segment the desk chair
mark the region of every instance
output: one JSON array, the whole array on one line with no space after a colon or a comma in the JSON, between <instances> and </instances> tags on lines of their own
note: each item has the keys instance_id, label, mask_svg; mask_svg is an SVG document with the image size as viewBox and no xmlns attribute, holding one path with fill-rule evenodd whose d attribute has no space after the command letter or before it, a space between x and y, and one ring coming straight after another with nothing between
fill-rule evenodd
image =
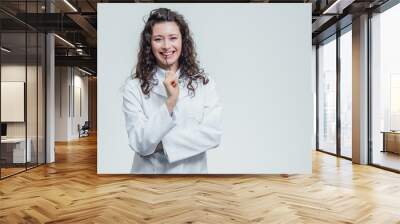
<instances>
[{"instance_id":1,"label":"desk chair","mask_svg":"<svg viewBox=\"0 0 400 224\"><path fill-rule=\"evenodd\" d=\"M78 126L79 138L82 137L87 137L89 134L90 124L89 126L89 121L85 121L84 125L80 127L79 123Z\"/></svg>"}]
</instances>

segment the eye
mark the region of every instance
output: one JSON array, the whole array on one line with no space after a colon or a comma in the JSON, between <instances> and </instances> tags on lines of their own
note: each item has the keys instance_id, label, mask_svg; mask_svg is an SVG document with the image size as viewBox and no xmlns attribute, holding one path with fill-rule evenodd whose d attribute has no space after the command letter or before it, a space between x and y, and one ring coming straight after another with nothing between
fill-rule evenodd
<instances>
[{"instance_id":1,"label":"eye","mask_svg":"<svg viewBox=\"0 0 400 224\"><path fill-rule=\"evenodd\" d=\"M154 41L156 42L160 42L161 40L161 38L155 38Z\"/></svg>"},{"instance_id":2,"label":"eye","mask_svg":"<svg viewBox=\"0 0 400 224\"><path fill-rule=\"evenodd\" d=\"M176 40L178 38L176 37L171 37L171 40Z\"/></svg>"}]
</instances>

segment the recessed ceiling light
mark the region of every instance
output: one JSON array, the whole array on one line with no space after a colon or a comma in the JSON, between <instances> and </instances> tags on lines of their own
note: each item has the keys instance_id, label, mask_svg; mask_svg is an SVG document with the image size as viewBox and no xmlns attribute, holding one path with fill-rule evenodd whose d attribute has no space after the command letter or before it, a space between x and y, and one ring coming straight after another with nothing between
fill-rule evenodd
<instances>
[{"instance_id":1,"label":"recessed ceiling light","mask_svg":"<svg viewBox=\"0 0 400 224\"><path fill-rule=\"evenodd\" d=\"M7 53L10 53L12 51L4 47L1 47L1 49L0 47L1 51L3 51Z\"/></svg>"},{"instance_id":2,"label":"recessed ceiling light","mask_svg":"<svg viewBox=\"0 0 400 224\"><path fill-rule=\"evenodd\" d=\"M92 76L92 74L87 71L82 69L78 67L78 71L79 70L84 73L90 76Z\"/></svg>"},{"instance_id":3,"label":"recessed ceiling light","mask_svg":"<svg viewBox=\"0 0 400 224\"><path fill-rule=\"evenodd\" d=\"M74 48L75 48L75 45L74 45L65 39L60 36L56 34L53 35L68 45Z\"/></svg>"},{"instance_id":4,"label":"recessed ceiling light","mask_svg":"<svg viewBox=\"0 0 400 224\"><path fill-rule=\"evenodd\" d=\"M326 15L327 14L342 14L344 9L354 2L356 0L337 0L331 4L328 8L324 10L322 14Z\"/></svg>"},{"instance_id":5,"label":"recessed ceiling light","mask_svg":"<svg viewBox=\"0 0 400 224\"><path fill-rule=\"evenodd\" d=\"M78 10L69 2L67 1L69 0L64 0L64 1L73 11L78 12Z\"/></svg>"}]
</instances>

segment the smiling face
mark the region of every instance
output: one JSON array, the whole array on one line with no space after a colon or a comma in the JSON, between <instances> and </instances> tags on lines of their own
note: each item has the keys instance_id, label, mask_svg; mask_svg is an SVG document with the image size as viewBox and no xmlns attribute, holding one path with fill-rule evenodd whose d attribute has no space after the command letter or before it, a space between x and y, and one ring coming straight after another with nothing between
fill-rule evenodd
<instances>
[{"instance_id":1,"label":"smiling face","mask_svg":"<svg viewBox=\"0 0 400 224\"><path fill-rule=\"evenodd\" d=\"M178 60L181 53L182 45L182 38L181 33L178 26L175 22L163 22L161 23L157 23L153 26L152 31L151 43L153 55L154 55L156 59L159 66L167 70L167 68L176 70L179 66L179 62Z\"/></svg>"}]
</instances>

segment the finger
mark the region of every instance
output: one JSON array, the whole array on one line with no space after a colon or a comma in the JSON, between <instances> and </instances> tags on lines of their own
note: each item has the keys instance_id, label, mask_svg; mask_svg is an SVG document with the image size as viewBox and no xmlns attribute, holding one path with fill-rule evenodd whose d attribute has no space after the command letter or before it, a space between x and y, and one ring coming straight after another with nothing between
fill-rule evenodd
<instances>
[{"instance_id":1,"label":"finger","mask_svg":"<svg viewBox=\"0 0 400 224\"><path fill-rule=\"evenodd\" d=\"M171 67L168 62L167 60L167 56L164 57L165 61L165 62L167 66L167 71L170 71L170 67Z\"/></svg>"},{"instance_id":2,"label":"finger","mask_svg":"<svg viewBox=\"0 0 400 224\"><path fill-rule=\"evenodd\" d=\"M172 71L167 71L166 74L166 79L173 80L177 80L176 73L170 72Z\"/></svg>"},{"instance_id":3,"label":"finger","mask_svg":"<svg viewBox=\"0 0 400 224\"><path fill-rule=\"evenodd\" d=\"M171 72L167 70L166 72L165 70L165 80L169 82L170 81L172 80L172 77L170 73L171 73Z\"/></svg>"},{"instance_id":4,"label":"finger","mask_svg":"<svg viewBox=\"0 0 400 224\"><path fill-rule=\"evenodd\" d=\"M176 79L176 74L172 72L170 72L170 76L171 80L175 81Z\"/></svg>"},{"instance_id":5,"label":"finger","mask_svg":"<svg viewBox=\"0 0 400 224\"><path fill-rule=\"evenodd\" d=\"M171 76L169 74L170 68L170 67L168 63L166 55L165 57L164 55L165 63L167 66L165 73L165 80L169 80L167 79Z\"/></svg>"},{"instance_id":6,"label":"finger","mask_svg":"<svg viewBox=\"0 0 400 224\"><path fill-rule=\"evenodd\" d=\"M170 71L166 71L166 75L165 79L169 81L169 82L173 80L172 75Z\"/></svg>"}]
</instances>

